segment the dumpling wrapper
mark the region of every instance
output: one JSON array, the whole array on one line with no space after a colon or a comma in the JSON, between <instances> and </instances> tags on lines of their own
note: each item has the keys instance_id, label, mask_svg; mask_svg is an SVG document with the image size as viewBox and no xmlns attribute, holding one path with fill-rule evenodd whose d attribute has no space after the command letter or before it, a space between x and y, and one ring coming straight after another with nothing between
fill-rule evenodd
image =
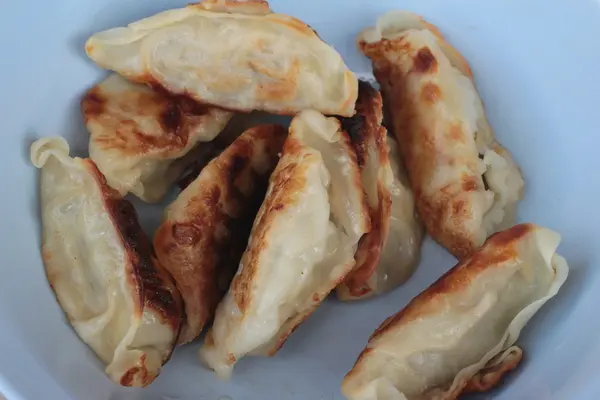
<instances>
[{"instance_id":1,"label":"dumpling wrapper","mask_svg":"<svg viewBox=\"0 0 600 400\"><path fill-rule=\"evenodd\" d=\"M349 139L336 118L327 118L315 111L304 111L294 118L279 162L270 180L266 198L255 221L247 248L229 291L217 309L214 322L200 351L200 358L223 379L228 379L236 362L246 355L274 355L283 345L289 335L313 312L354 266L354 256L359 239L370 229L368 210L355 154Z\"/></svg>"},{"instance_id":2,"label":"dumpling wrapper","mask_svg":"<svg viewBox=\"0 0 600 400\"><path fill-rule=\"evenodd\" d=\"M521 174L508 151L497 142L485 115L484 107L475 87L471 71L466 61L452 46L445 41L437 29L413 13L396 11L382 16L375 27L363 31L358 38L361 51L372 60L375 76L380 84L391 115L394 133L397 138L416 198L417 208L429 234L458 258L464 258L480 247L489 235L512 225L516 206L521 197L524 184Z\"/></svg>"},{"instance_id":3,"label":"dumpling wrapper","mask_svg":"<svg viewBox=\"0 0 600 400\"><path fill-rule=\"evenodd\" d=\"M226 292L239 265L241 257L246 247L254 219L265 197L269 178L275 167L287 133L287 129L277 125L263 125L247 130L222 153L208 164L193 181L165 211L164 221L155 234L154 243L158 258L174 278L184 300L186 318L179 339L180 344L187 343L198 337L204 326L213 315L218 303Z\"/></svg>"},{"instance_id":4,"label":"dumpling wrapper","mask_svg":"<svg viewBox=\"0 0 600 400\"><path fill-rule=\"evenodd\" d=\"M82 111L86 125L90 133L89 153L91 158L106 178L109 184L123 195L131 192L146 202L156 202L161 200L187 167L200 155L196 154L203 149L201 142L210 142L221 132L232 117L233 113L216 108L201 105L187 98L154 91L145 85L133 84L116 74L112 74L105 80L90 90L82 101Z\"/></svg>"},{"instance_id":5,"label":"dumpling wrapper","mask_svg":"<svg viewBox=\"0 0 600 400\"><path fill-rule=\"evenodd\" d=\"M37 140L31 147L31 161L37 168L41 168L41 206L43 241L42 254L48 280L66 316L78 335L107 366L106 373L114 382L126 386L142 387L151 383L159 373L162 365L169 359L178 336L182 319L182 304L180 296L171 278L156 259L150 242L139 226L133 206L107 185L106 181L91 160L69 157L69 146L63 138L55 137Z\"/></svg>"},{"instance_id":6,"label":"dumpling wrapper","mask_svg":"<svg viewBox=\"0 0 600 400\"><path fill-rule=\"evenodd\" d=\"M356 107L357 112L354 117L342 119L342 126L349 133L356 151L363 185L367 195L372 225L371 231L364 235L360 242L355 256L356 262L354 269L337 288L337 295L342 300L353 300L362 299L389 291L405 282L413 273L420 258L420 248L423 236L423 227L416 215L414 196L410 188L399 156L396 142L387 136L387 130L382 126L383 114L382 96L366 82L360 81L359 86L359 95Z\"/></svg>"},{"instance_id":7,"label":"dumpling wrapper","mask_svg":"<svg viewBox=\"0 0 600 400\"><path fill-rule=\"evenodd\" d=\"M235 13L263 15L272 12L267 0L202 0L200 4L203 9L210 11L218 12Z\"/></svg>"},{"instance_id":8,"label":"dumpling wrapper","mask_svg":"<svg viewBox=\"0 0 600 400\"><path fill-rule=\"evenodd\" d=\"M462 394L475 391L486 391L498 384L504 373L516 367L521 358L522 350L514 345L525 325L542 306L556 294L567 278L568 268L566 261L555 252L561 237L553 231L530 224L521 224L491 236L480 250L461 262L409 303L402 311L386 320L375 332L353 368L343 381L342 391L349 400L445 400L456 399Z\"/></svg>"},{"instance_id":9,"label":"dumpling wrapper","mask_svg":"<svg viewBox=\"0 0 600 400\"><path fill-rule=\"evenodd\" d=\"M154 87L160 87L171 93L185 95L204 103L241 111L261 110L279 114L295 114L302 110L313 109L323 113L347 116L353 115L357 92L357 78L347 67L339 54L327 44L306 24L290 16L271 13L266 2L253 2L235 5L232 1L208 1L160 13L129 25L95 34L86 43L86 51L89 57L101 67L115 71L133 81L146 83Z\"/></svg>"}]
</instances>

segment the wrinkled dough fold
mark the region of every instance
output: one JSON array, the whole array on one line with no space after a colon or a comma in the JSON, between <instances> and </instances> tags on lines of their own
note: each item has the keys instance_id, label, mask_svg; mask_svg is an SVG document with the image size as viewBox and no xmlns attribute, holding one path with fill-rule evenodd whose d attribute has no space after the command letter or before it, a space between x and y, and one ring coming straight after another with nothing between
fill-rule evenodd
<instances>
[{"instance_id":1,"label":"wrinkled dough fold","mask_svg":"<svg viewBox=\"0 0 600 400\"><path fill-rule=\"evenodd\" d=\"M154 91L145 85L131 83L117 74L113 74L88 92L81 103L83 116L90 135L89 152L91 158L106 178L110 186L117 190L122 194L132 193L143 200L153 203L161 200L187 167L194 163L208 145L225 127L234 114L230 112L199 104L189 99Z\"/></svg>"},{"instance_id":2,"label":"wrinkled dough fold","mask_svg":"<svg viewBox=\"0 0 600 400\"><path fill-rule=\"evenodd\" d=\"M208 164L193 181L166 210L163 222L155 234L154 243L159 260L173 276L184 300L186 317L179 340L180 344L189 342L199 336L204 326L213 315L219 301L227 290L245 249L253 222L265 196L269 177L275 167L287 133L281 125L262 125L246 131L222 153Z\"/></svg>"},{"instance_id":3,"label":"wrinkled dough fold","mask_svg":"<svg viewBox=\"0 0 600 400\"><path fill-rule=\"evenodd\" d=\"M409 303L402 311L386 320L371 337L367 346L343 381L342 391L349 400L413 400L456 399L463 393L488 390L497 384L506 372L516 367L522 357L522 349L514 345L521 331L534 314L551 298L556 295L568 276L567 262L555 252L561 238L556 232L530 224L522 224L492 235L480 249L457 265Z\"/></svg>"},{"instance_id":4,"label":"wrinkled dough fold","mask_svg":"<svg viewBox=\"0 0 600 400\"><path fill-rule=\"evenodd\" d=\"M390 12L379 19L375 27L366 29L358 36L359 48L373 63L374 74L380 84L392 118L393 131L398 141L416 199L417 208L428 233L457 257L464 258L477 249L490 234L512 225L517 202L521 197L524 184L519 170L508 151L497 142L485 115L484 107L475 87L469 65L453 47L445 41L437 29L418 16L408 12Z\"/></svg>"},{"instance_id":5,"label":"wrinkled dough fold","mask_svg":"<svg viewBox=\"0 0 600 400\"><path fill-rule=\"evenodd\" d=\"M43 242L42 252L47 278L69 322L79 336L107 366L106 373L114 382L126 386L147 386L159 375L161 366L170 358L181 325L182 309L180 296L170 277L156 259L150 243L137 222L137 216L133 206L107 185L106 180L90 159L70 158L68 145L63 138L47 138L36 141L31 147L31 161L41 172L41 207Z\"/></svg>"},{"instance_id":6,"label":"wrinkled dough fold","mask_svg":"<svg viewBox=\"0 0 600 400\"><path fill-rule=\"evenodd\" d=\"M283 344L292 331L310 315L352 268L357 244L362 235L370 229L370 221L355 154L348 138L335 118L327 118L315 111L304 111L294 118L279 162L270 180L268 191L254 224L248 245L229 291L218 307L213 325L208 333L200 353L200 358L222 378L228 379L235 363L245 355L273 355Z\"/></svg>"},{"instance_id":7,"label":"wrinkled dough fold","mask_svg":"<svg viewBox=\"0 0 600 400\"><path fill-rule=\"evenodd\" d=\"M396 141L387 136L387 130L382 126L383 114L382 96L366 82L361 81L359 85L359 96L356 107L357 112L354 117L342 119L342 125L349 134L356 152L361 174L361 180L367 196L371 221L371 229L360 241L355 256L356 264L353 270L337 288L337 296L343 300L353 300L362 299L386 292L405 282L413 273L419 260L423 231L422 225L416 216L414 195L408 183L402 162L399 156Z\"/></svg>"},{"instance_id":8,"label":"wrinkled dough fold","mask_svg":"<svg viewBox=\"0 0 600 400\"><path fill-rule=\"evenodd\" d=\"M304 109L314 109L326 114L353 116L357 92L357 80L336 51L322 40L309 26L290 16L266 12L264 5L256 4L233 6L231 2L210 1L164 12L122 27L95 34L86 42L86 51L89 57L101 67L115 71L133 81L146 83L175 94L183 94L203 103L240 111L262 110L280 114L295 114Z\"/></svg>"}]
</instances>

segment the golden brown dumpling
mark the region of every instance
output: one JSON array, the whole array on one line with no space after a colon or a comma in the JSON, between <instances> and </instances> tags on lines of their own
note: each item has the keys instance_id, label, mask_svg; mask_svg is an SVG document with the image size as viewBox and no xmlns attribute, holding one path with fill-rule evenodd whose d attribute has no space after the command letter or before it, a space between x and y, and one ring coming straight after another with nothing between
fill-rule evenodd
<instances>
[{"instance_id":1,"label":"golden brown dumpling","mask_svg":"<svg viewBox=\"0 0 600 400\"><path fill-rule=\"evenodd\" d=\"M105 176L109 184L123 195L130 192L148 202L160 201L186 168L200 156L205 145L200 142L210 142L222 131L233 115L231 112L199 104L184 97L175 97L162 92L156 92L144 85L134 84L116 74L112 75L88 92L81 103L85 122L90 134L89 152L91 158Z\"/></svg>"},{"instance_id":2,"label":"golden brown dumpling","mask_svg":"<svg viewBox=\"0 0 600 400\"><path fill-rule=\"evenodd\" d=\"M357 153L358 164L361 170L361 179L368 199L372 229L362 237L355 256L356 262L354 269L337 288L337 296L343 300L357 300L386 292L405 282L413 273L419 260L423 232L423 228L416 215L414 196L408 184L395 141L387 136L387 130L382 126L383 110L381 94L366 82L360 81L359 86L359 95L356 107L357 112L354 117L341 119L344 129L349 133Z\"/></svg>"},{"instance_id":3,"label":"golden brown dumpling","mask_svg":"<svg viewBox=\"0 0 600 400\"><path fill-rule=\"evenodd\" d=\"M42 254L48 280L68 320L78 335L106 365L106 374L116 383L126 386L144 387L157 377L163 364L170 358L181 326L183 309L180 295L171 278L156 258L150 242L139 226L134 208L128 201L123 200L118 192L108 186L104 177L90 159L70 158L68 145L62 137L40 139L31 146L31 161L41 172L41 207L43 242Z\"/></svg>"},{"instance_id":4,"label":"golden brown dumpling","mask_svg":"<svg viewBox=\"0 0 600 400\"><path fill-rule=\"evenodd\" d=\"M522 224L492 235L480 249L457 265L409 303L402 311L386 320L374 333L352 369L343 381L342 392L350 400L453 400L468 392L489 390L498 384L504 373L518 366L523 350L515 345L521 331L538 310L551 298L555 296L567 278L569 268L565 260L555 252L561 236L550 230L530 224Z\"/></svg>"},{"instance_id":5,"label":"golden brown dumpling","mask_svg":"<svg viewBox=\"0 0 600 400\"><path fill-rule=\"evenodd\" d=\"M198 337L207 321L211 318L219 301L228 288L231 280L237 269L248 240L253 221L264 199L269 178L276 164L287 133L286 129L277 125L262 125L250 129L237 138L226 150L208 164L193 181L166 210L164 221L155 234L154 243L159 260L173 276L184 300L186 317L178 343L187 343Z\"/></svg>"},{"instance_id":6,"label":"golden brown dumpling","mask_svg":"<svg viewBox=\"0 0 600 400\"><path fill-rule=\"evenodd\" d=\"M229 291L217 309L214 322L206 337L200 352L201 359L222 378L229 378L237 361L248 355L275 355L289 336L321 303L354 266L354 256L359 239L370 229L370 221L355 154L349 139L336 118L327 118L318 112L310 110L301 113L294 118L278 164L270 180L268 191L254 224L248 245Z\"/></svg>"},{"instance_id":7,"label":"golden brown dumpling","mask_svg":"<svg viewBox=\"0 0 600 400\"><path fill-rule=\"evenodd\" d=\"M497 142L485 115L484 108L473 82L471 70L461 55L445 41L437 29L414 14L407 12L390 12L379 19L375 27L367 29L359 35L359 45L363 53L372 60L375 76L380 84L392 118L393 131L398 141L416 199L417 207L421 218L431 236L459 258L466 257L480 246L490 234L513 224L515 207L521 196L524 183L519 170L508 151Z\"/></svg>"},{"instance_id":8,"label":"golden brown dumpling","mask_svg":"<svg viewBox=\"0 0 600 400\"><path fill-rule=\"evenodd\" d=\"M327 44L306 24L290 16L271 13L266 2L253 1L238 4L230 1L208 1L164 12L122 27L95 34L86 42L86 51L89 57L101 67L115 71L133 81L146 83L175 94L184 94L200 102L238 111L264 110L272 113L293 115L304 109L314 109L326 114L353 116L357 92L357 78L347 67L339 54Z\"/></svg>"}]
</instances>

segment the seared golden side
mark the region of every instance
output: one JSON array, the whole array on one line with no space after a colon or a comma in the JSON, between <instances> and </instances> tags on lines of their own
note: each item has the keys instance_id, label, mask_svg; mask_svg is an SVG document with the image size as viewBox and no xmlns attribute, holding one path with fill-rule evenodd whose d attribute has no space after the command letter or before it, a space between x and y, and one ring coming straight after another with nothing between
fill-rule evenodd
<instances>
[{"instance_id":1,"label":"seared golden side","mask_svg":"<svg viewBox=\"0 0 600 400\"><path fill-rule=\"evenodd\" d=\"M464 122L458 119L453 122L435 120L435 107L441 102L459 102L451 96L460 96L460 93L445 93L437 83L439 75L439 61L427 45L416 49L404 33L390 39L385 38L373 43L359 42L360 50L372 60L375 76L382 86L391 116L394 133L398 141L416 199L417 210L429 234L459 259L466 257L478 248L485 238L469 225L481 216L473 214L473 204L484 190L480 161L476 153L466 149L474 147L475 139ZM438 44L450 57L455 66L468 78L472 78L471 71L466 61L453 47L444 40L437 28L421 20L439 40ZM445 186L437 188L433 187L442 166L460 172L459 177L449 179ZM415 82L422 82L418 96L407 89ZM429 118L424 117L429 112Z\"/></svg>"},{"instance_id":2,"label":"seared golden side","mask_svg":"<svg viewBox=\"0 0 600 400\"><path fill-rule=\"evenodd\" d=\"M169 158L175 158L191 144L195 144L198 140L193 137L195 130L215 113L222 113L224 111L200 104L184 96L174 96L164 92L148 90L139 90L121 91L117 96L104 92L101 86L96 86L87 92L80 105L86 126L101 126L103 130L97 129L93 130L94 141L101 149L118 151L124 157L130 156L153 155ZM156 122L149 126L137 122L142 118L152 118Z\"/></svg>"},{"instance_id":3,"label":"seared golden side","mask_svg":"<svg viewBox=\"0 0 600 400\"><path fill-rule=\"evenodd\" d=\"M255 216L264 198L270 174L275 167L287 131L279 125L262 125L248 130L202 170L198 178L187 187L167 210L164 221L155 234L154 242L158 257L173 276L185 301L186 319L179 342L186 343L196 338L206 323L213 315L218 303L227 290L245 249Z\"/></svg>"},{"instance_id":4,"label":"seared golden side","mask_svg":"<svg viewBox=\"0 0 600 400\"><path fill-rule=\"evenodd\" d=\"M509 229L492 235L479 250L469 257L457 264L428 288L416 297L401 311L385 320L369 339L369 343L389 332L393 332L416 321L436 313L442 305L447 303L447 299L454 294L464 292L485 271L491 268L512 268L515 262L519 262L519 242L538 228L532 224L521 224ZM517 366L523 353L519 350L514 350L507 360L494 369L483 369L447 398L451 400L459 398L463 393L489 390L500 381L503 375ZM374 349L367 346L356 360L355 367L365 360ZM351 380L357 370L353 368L346 376L346 380Z\"/></svg>"},{"instance_id":5,"label":"seared golden side","mask_svg":"<svg viewBox=\"0 0 600 400\"><path fill-rule=\"evenodd\" d=\"M367 83L360 81L358 100L356 104L356 115L350 118L341 118L342 127L349 135L353 146L356 151L358 166L363 171L366 167L366 160L370 158L369 149L375 147L379 161L380 170L389 167L389 156L386 141L387 130L382 126L383 116L383 102L380 93ZM373 205L369 204L369 209L372 229L361 238L355 255L356 263L355 267L347 276L344 283L352 297L360 297L368 295L372 290L368 283L369 279L375 271L379 263L381 252L389 231L391 208L391 195L385 181L381 177L382 170L376 183L377 189L377 204Z\"/></svg>"}]
</instances>

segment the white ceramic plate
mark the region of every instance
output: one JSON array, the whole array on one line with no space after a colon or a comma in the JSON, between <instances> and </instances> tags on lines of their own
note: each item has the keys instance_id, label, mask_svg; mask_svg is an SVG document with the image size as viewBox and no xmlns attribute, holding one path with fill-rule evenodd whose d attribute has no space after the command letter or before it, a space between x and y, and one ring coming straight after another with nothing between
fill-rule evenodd
<instances>
[{"instance_id":1,"label":"white ceramic plate","mask_svg":"<svg viewBox=\"0 0 600 400\"><path fill-rule=\"evenodd\" d=\"M421 266L408 284L377 300L348 305L329 300L293 336L275 359L246 359L239 364L229 385L219 382L196 362L196 345L179 349L158 380L144 391L116 387L103 375L102 366L68 326L46 282L39 253L40 243L36 170L29 164L28 147L36 137L59 134L67 137L75 151L87 148L87 137L79 113L79 103L82 93L106 74L85 58L83 41L93 32L124 24L168 8L182 6L186 0L73 0L28 2L4 1L0 15L0 111L1 156L0 181L2 194L0 309L0 390L11 399L62 399L235 400L322 400L341 399L339 383L372 332L385 317L399 310L407 301L455 263L448 254L428 239ZM349 66L359 74L370 74L370 64L356 51L354 35L385 11L397 8L419 12L436 25L470 62L497 136L513 153L524 173L528 187L518 217L561 231L564 240L559 251L570 261L571 274L561 293L538 314L519 340L526 349L526 360L501 390L482 397L505 399L600 399L600 317L600 248L600 214L596 211L600 195L600 76L600 2L591 0L301 0L272 0L272 9L304 19L344 56ZM144 222L150 229L160 216L159 208Z\"/></svg>"}]
</instances>

